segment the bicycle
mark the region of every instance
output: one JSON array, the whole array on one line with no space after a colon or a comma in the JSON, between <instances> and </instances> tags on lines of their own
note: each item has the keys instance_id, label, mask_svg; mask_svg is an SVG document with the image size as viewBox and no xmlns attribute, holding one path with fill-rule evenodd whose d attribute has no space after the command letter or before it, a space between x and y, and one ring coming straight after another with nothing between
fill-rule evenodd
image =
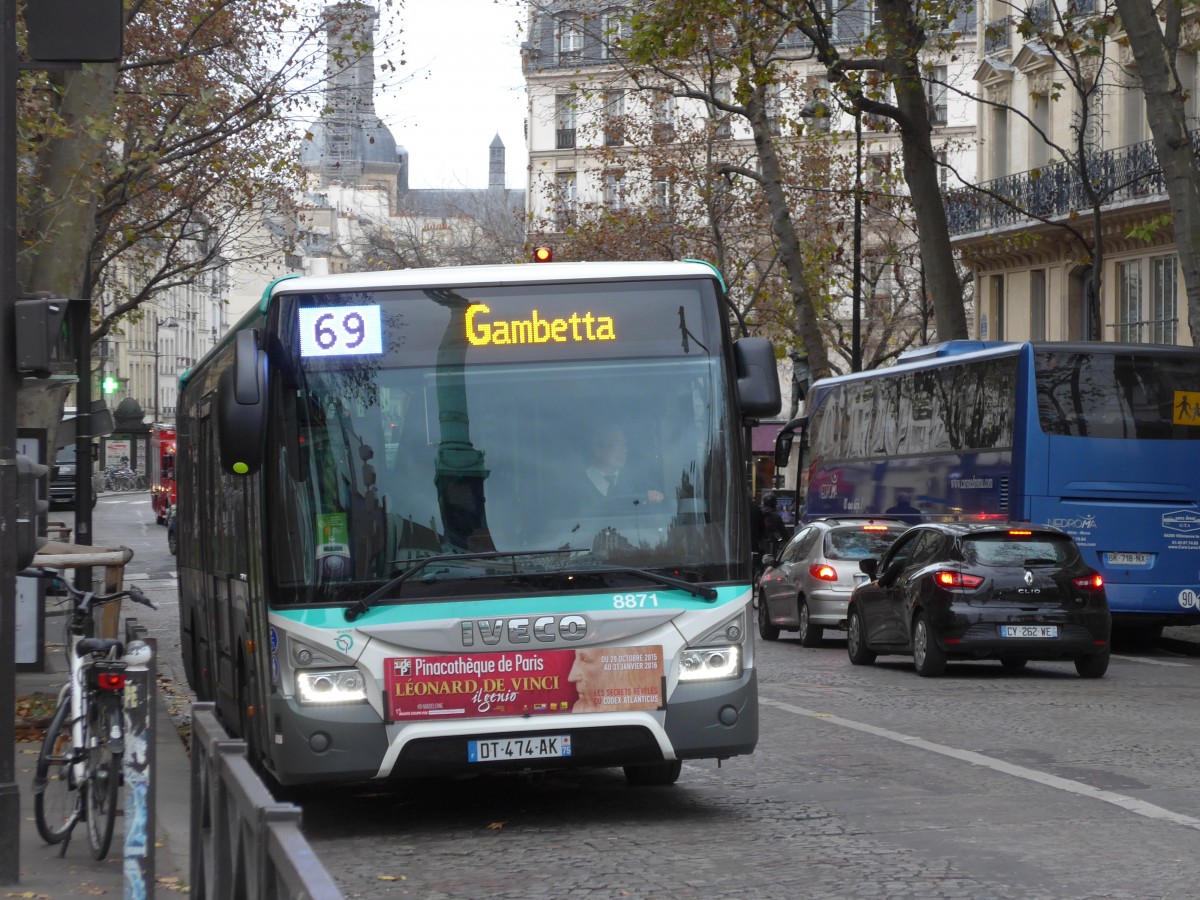
<instances>
[{"instance_id":1,"label":"bicycle","mask_svg":"<svg viewBox=\"0 0 1200 900\"><path fill-rule=\"evenodd\" d=\"M38 757L33 785L35 821L40 836L49 844L64 844L60 856L64 856L74 827L84 821L93 859L105 859L111 844L121 777L124 737L123 696L127 663L140 661L139 651L131 645L129 655L120 640L95 637L95 609L126 597L152 609L158 608L135 586L106 595L79 590L55 572L42 569L28 569L19 574L51 579L68 593L74 605L65 627L69 679L60 691L55 712Z\"/></svg>"}]
</instances>

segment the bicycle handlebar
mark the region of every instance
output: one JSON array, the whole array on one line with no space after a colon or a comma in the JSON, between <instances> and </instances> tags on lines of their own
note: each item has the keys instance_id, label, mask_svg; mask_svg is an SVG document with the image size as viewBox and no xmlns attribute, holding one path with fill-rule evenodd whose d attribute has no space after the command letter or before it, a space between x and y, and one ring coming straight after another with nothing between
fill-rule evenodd
<instances>
[{"instance_id":1,"label":"bicycle handlebar","mask_svg":"<svg viewBox=\"0 0 1200 900\"><path fill-rule=\"evenodd\" d=\"M159 609L154 605L135 584L126 589L108 594L99 594L78 589L66 579L56 570L37 567L31 567L18 572L20 576L50 579L65 589L70 596L77 602L89 597L88 608L126 598L152 609Z\"/></svg>"}]
</instances>

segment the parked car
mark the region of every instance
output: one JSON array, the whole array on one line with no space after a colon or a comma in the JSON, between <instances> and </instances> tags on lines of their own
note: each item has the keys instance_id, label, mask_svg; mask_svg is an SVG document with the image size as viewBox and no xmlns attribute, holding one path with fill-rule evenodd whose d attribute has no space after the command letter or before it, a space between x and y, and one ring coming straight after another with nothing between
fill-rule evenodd
<instances>
[{"instance_id":1,"label":"parked car","mask_svg":"<svg viewBox=\"0 0 1200 900\"><path fill-rule=\"evenodd\" d=\"M76 445L71 443L62 447L57 451L51 471L49 491L49 502L52 507L75 507L76 499ZM91 506L96 507L98 497L94 483L89 479L91 486ZM89 459L89 470L91 464Z\"/></svg>"},{"instance_id":2,"label":"parked car","mask_svg":"<svg viewBox=\"0 0 1200 900\"><path fill-rule=\"evenodd\" d=\"M847 605L855 583L867 580L858 565L860 560L870 557L879 558L908 525L884 519L830 518L816 521L801 528L775 557L768 554L763 560L764 571L758 582L758 619L760 635L767 640L777 640L781 629L798 631L801 644L806 647L820 646L826 627L845 628Z\"/></svg>"},{"instance_id":3,"label":"parked car","mask_svg":"<svg viewBox=\"0 0 1200 900\"><path fill-rule=\"evenodd\" d=\"M168 509L167 520L167 539L169 552L173 555L177 555L178 547L178 530L176 508L173 503Z\"/></svg>"},{"instance_id":4,"label":"parked car","mask_svg":"<svg viewBox=\"0 0 1200 900\"><path fill-rule=\"evenodd\" d=\"M1111 619L1101 576L1084 562L1072 537L1054 527L1004 523L929 523L913 526L894 542L881 559L864 559L859 566L872 580L856 588L849 603L847 647L851 663L868 666L881 654L912 654L917 674L928 677L942 675L949 659L998 659L1007 669L1020 669L1029 660L1072 659L1081 678L1100 678L1109 664Z\"/></svg>"}]
</instances>

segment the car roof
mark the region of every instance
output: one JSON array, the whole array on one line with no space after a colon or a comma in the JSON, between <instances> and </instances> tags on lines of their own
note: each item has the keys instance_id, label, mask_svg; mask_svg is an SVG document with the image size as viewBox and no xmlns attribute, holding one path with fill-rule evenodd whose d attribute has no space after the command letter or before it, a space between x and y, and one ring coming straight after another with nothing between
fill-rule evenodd
<instances>
[{"instance_id":1,"label":"car roof","mask_svg":"<svg viewBox=\"0 0 1200 900\"><path fill-rule=\"evenodd\" d=\"M991 521L970 521L928 522L912 526L917 528L938 530L957 537L973 536L979 534L1004 534L1014 530L1030 531L1051 535L1069 537L1066 532L1054 526L1026 522L989 520Z\"/></svg>"},{"instance_id":2,"label":"car roof","mask_svg":"<svg viewBox=\"0 0 1200 900\"><path fill-rule=\"evenodd\" d=\"M830 526L860 526L866 524L872 524L891 525L903 527L907 527L911 524L903 520L886 516L857 516L853 517L839 516L826 516L813 520L810 524L824 524Z\"/></svg>"}]
</instances>

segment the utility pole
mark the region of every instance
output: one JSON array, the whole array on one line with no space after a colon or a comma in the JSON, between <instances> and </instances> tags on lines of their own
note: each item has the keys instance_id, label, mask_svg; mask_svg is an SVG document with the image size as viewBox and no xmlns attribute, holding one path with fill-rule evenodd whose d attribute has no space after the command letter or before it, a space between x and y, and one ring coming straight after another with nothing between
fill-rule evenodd
<instances>
[{"instance_id":1,"label":"utility pole","mask_svg":"<svg viewBox=\"0 0 1200 900\"><path fill-rule=\"evenodd\" d=\"M17 180L16 115L16 88L18 72L16 36L16 0L0 0L0 884L16 884L19 878L20 802L15 777L15 702L16 540L16 405L20 381L15 362L15 302L17 294L16 251Z\"/></svg>"}]
</instances>

